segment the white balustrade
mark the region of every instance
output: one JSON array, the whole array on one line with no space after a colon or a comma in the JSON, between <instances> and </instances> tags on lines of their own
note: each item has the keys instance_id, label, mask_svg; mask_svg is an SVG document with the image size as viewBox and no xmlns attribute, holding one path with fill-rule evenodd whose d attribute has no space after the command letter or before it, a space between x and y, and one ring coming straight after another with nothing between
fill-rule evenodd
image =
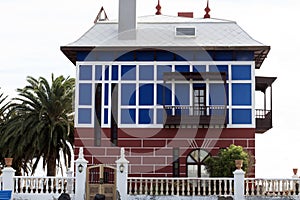
<instances>
[{"instance_id":1,"label":"white balustrade","mask_svg":"<svg viewBox=\"0 0 300 200\"><path fill-rule=\"evenodd\" d=\"M189 196L199 196L199 195L203 196L218 195L227 196L233 194L232 188L233 184L233 178L152 178L144 177L146 178L140 177L128 177L128 189L129 187L128 195L163 195L168 196L166 195Z\"/></svg>"},{"instance_id":2,"label":"white balustrade","mask_svg":"<svg viewBox=\"0 0 300 200\"><path fill-rule=\"evenodd\" d=\"M15 190L14 193L19 194L43 194L41 193L56 194L65 193L74 194L74 188L75 178L73 177L35 177L19 176L15 176L14 179Z\"/></svg>"}]
</instances>

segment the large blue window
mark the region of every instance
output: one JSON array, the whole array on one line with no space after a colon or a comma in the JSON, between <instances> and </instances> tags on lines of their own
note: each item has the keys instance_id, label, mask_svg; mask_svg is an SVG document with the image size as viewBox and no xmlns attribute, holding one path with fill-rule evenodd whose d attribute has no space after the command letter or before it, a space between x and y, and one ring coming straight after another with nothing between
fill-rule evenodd
<instances>
[{"instance_id":1,"label":"large blue window","mask_svg":"<svg viewBox=\"0 0 300 200\"><path fill-rule=\"evenodd\" d=\"M251 80L251 65L232 65L232 80Z\"/></svg>"},{"instance_id":2,"label":"large blue window","mask_svg":"<svg viewBox=\"0 0 300 200\"><path fill-rule=\"evenodd\" d=\"M79 105L92 105L92 98L91 100L92 94L92 84L82 83L80 84L79 85Z\"/></svg>"},{"instance_id":3,"label":"large blue window","mask_svg":"<svg viewBox=\"0 0 300 200\"><path fill-rule=\"evenodd\" d=\"M139 79L142 80L154 80L154 69L153 65L142 65L140 66L139 67Z\"/></svg>"},{"instance_id":4,"label":"large blue window","mask_svg":"<svg viewBox=\"0 0 300 200\"><path fill-rule=\"evenodd\" d=\"M251 84L235 83L236 84L232 84L232 105L245 105L249 106L252 105L252 97Z\"/></svg>"},{"instance_id":5,"label":"large blue window","mask_svg":"<svg viewBox=\"0 0 300 200\"><path fill-rule=\"evenodd\" d=\"M121 105L136 105L136 85L134 84L122 84L121 87L121 94L122 92L121 99Z\"/></svg>"},{"instance_id":6,"label":"large blue window","mask_svg":"<svg viewBox=\"0 0 300 200\"><path fill-rule=\"evenodd\" d=\"M189 86L189 84L175 84L175 93L176 97L175 104L178 105L189 105L189 89L190 91Z\"/></svg>"},{"instance_id":7,"label":"large blue window","mask_svg":"<svg viewBox=\"0 0 300 200\"><path fill-rule=\"evenodd\" d=\"M139 109L139 124L153 124L153 109Z\"/></svg>"},{"instance_id":8,"label":"large blue window","mask_svg":"<svg viewBox=\"0 0 300 200\"><path fill-rule=\"evenodd\" d=\"M154 103L154 85L152 84L140 84L139 87L139 105L153 105Z\"/></svg>"},{"instance_id":9,"label":"large blue window","mask_svg":"<svg viewBox=\"0 0 300 200\"><path fill-rule=\"evenodd\" d=\"M172 95L171 84L168 84L164 85L158 84L157 87L157 104L160 105L172 105Z\"/></svg>"},{"instance_id":10,"label":"large blue window","mask_svg":"<svg viewBox=\"0 0 300 200\"><path fill-rule=\"evenodd\" d=\"M124 80L136 80L136 66L132 65L122 65L121 68L121 77L122 75L121 79Z\"/></svg>"},{"instance_id":11,"label":"large blue window","mask_svg":"<svg viewBox=\"0 0 300 200\"><path fill-rule=\"evenodd\" d=\"M251 112L252 113L251 109L233 109L232 112L232 123L235 124L252 124L252 116Z\"/></svg>"},{"instance_id":12,"label":"large blue window","mask_svg":"<svg viewBox=\"0 0 300 200\"><path fill-rule=\"evenodd\" d=\"M80 65L79 68L79 80L92 80L92 66L90 65Z\"/></svg>"},{"instance_id":13,"label":"large blue window","mask_svg":"<svg viewBox=\"0 0 300 200\"><path fill-rule=\"evenodd\" d=\"M135 114L136 110L134 109L121 109L121 123L124 124L135 124L136 122L136 112Z\"/></svg>"},{"instance_id":14,"label":"large blue window","mask_svg":"<svg viewBox=\"0 0 300 200\"><path fill-rule=\"evenodd\" d=\"M91 109L89 108L79 108L78 111L78 123L81 124L91 124Z\"/></svg>"},{"instance_id":15,"label":"large blue window","mask_svg":"<svg viewBox=\"0 0 300 200\"><path fill-rule=\"evenodd\" d=\"M171 66L169 65L161 65L157 66L157 80L163 80L163 74L166 72L171 72L172 70Z\"/></svg>"}]
</instances>

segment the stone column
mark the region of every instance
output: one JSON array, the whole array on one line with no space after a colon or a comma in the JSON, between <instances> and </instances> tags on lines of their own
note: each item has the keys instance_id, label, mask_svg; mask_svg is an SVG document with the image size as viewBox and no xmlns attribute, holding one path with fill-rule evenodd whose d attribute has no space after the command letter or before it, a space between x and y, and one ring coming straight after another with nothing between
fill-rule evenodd
<instances>
[{"instance_id":1,"label":"stone column","mask_svg":"<svg viewBox=\"0 0 300 200\"><path fill-rule=\"evenodd\" d=\"M241 169L237 169L233 172L234 176L234 200L245 200L244 193L244 188L245 188L244 184L245 172Z\"/></svg>"},{"instance_id":2,"label":"stone column","mask_svg":"<svg viewBox=\"0 0 300 200\"><path fill-rule=\"evenodd\" d=\"M14 191L14 179L13 179L15 175L16 170L15 170L11 167L5 167L2 171L2 176L3 190L12 190L12 194Z\"/></svg>"}]
</instances>

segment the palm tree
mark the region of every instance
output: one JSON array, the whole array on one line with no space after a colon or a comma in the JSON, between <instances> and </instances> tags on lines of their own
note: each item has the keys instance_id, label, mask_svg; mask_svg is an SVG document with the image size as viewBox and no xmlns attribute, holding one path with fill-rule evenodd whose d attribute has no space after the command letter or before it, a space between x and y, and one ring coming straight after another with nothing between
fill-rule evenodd
<instances>
[{"instance_id":1,"label":"palm tree","mask_svg":"<svg viewBox=\"0 0 300 200\"><path fill-rule=\"evenodd\" d=\"M6 100L8 96L2 96L5 94L1 93L0 96L0 127L3 122L4 122L5 118L5 112L7 108L8 103L5 103L5 99Z\"/></svg>"},{"instance_id":2,"label":"palm tree","mask_svg":"<svg viewBox=\"0 0 300 200\"><path fill-rule=\"evenodd\" d=\"M75 79L67 77L60 76L55 79L52 73L52 85L50 86L46 79L42 77L38 79L29 76L27 79L28 85L22 89L17 89L19 97L12 99L16 102L10 104L10 111L8 114L9 118L5 124L3 130L3 136L0 142L0 146L2 145L6 147L5 154L13 154L14 158L25 165L32 162L32 174L36 170L38 163L42 158L44 170L47 166L47 176L55 176L57 164L61 163L61 157L60 152L62 152L64 163L66 167L70 167L72 148L74 141L73 106L73 98L75 83Z\"/></svg>"}]
</instances>

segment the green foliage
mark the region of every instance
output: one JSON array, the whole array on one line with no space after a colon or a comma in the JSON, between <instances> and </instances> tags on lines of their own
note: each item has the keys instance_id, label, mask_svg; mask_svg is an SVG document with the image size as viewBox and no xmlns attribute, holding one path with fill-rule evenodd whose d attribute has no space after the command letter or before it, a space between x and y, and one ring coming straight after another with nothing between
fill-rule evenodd
<instances>
[{"instance_id":1,"label":"green foliage","mask_svg":"<svg viewBox=\"0 0 300 200\"><path fill-rule=\"evenodd\" d=\"M235 144L231 144L228 148L220 150L217 156L208 158L205 162L206 166L207 169L210 174L211 177L233 177L233 171L236 169L235 164L235 160L243 160L243 166L242 168L246 173L249 168L250 162L250 157L249 153L244 150L243 147L234 145Z\"/></svg>"},{"instance_id":2,"label":"green foliage","mask_svg":"<svg viewBox=\"0 0 300 200\"><path fill-rule=\"evenodd\" d=\"M7 118L3 124L2 131L0 138L0 151L3 157L8 156L14 158L14 166L23 168L26 172L28 164L32 164L32 173L34 173L38 163L42 158L44 169L47 165L47 175L52 176L56 175L56 166L61 163L60 151L62 151L66 167L70 167L71 155L74 138L73 109L73 100L75 84L75 79L71 78L65 78L62 76L55 78L52 73L52 85L49 84L45 78L41 77L38 79L31 77L27 77L28 85L21 89L17 89L18 97L13 99L13 103L10 103Z\"/></svg>"}]
</instances>

